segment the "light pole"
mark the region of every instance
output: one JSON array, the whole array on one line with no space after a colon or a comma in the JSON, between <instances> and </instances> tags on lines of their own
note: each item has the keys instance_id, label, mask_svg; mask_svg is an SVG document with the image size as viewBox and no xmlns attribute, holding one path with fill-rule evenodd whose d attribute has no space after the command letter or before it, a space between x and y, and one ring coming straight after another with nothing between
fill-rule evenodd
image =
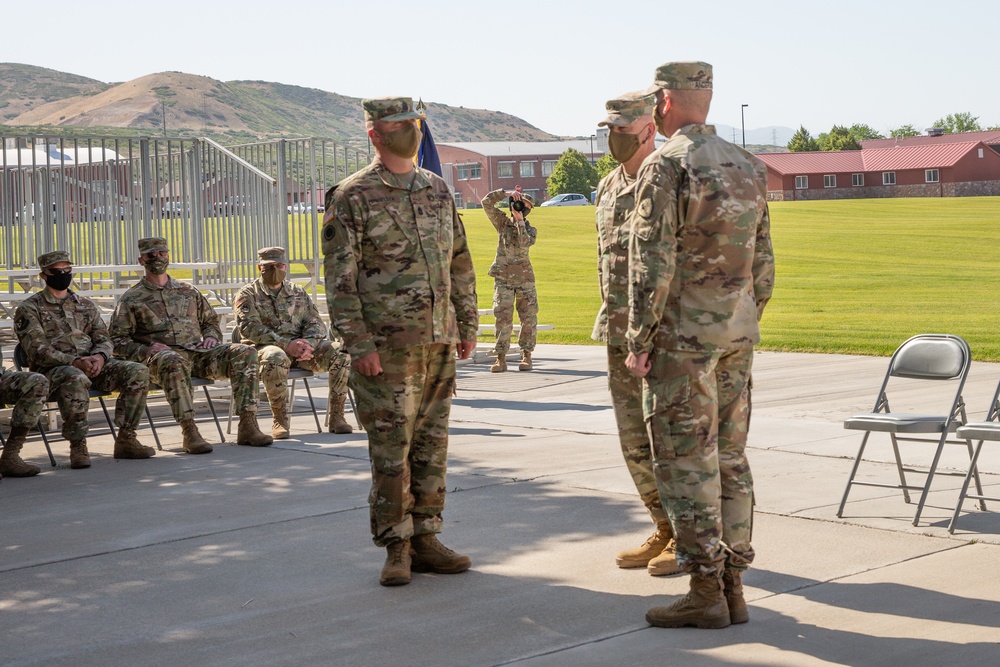
<instances>
[{"instance_id":1,"label":"light pole","mask_svg":"<svg viewBox=\"0 0 1000 667\"><path fill-rule=\"evenodd\" d=\"M745 131L744 111L742 111L750 105L747 104L741 104L741 115L742 137L742 144L744 149L746 148Z\"/></svg>"},{"instance_id":2,"label":"light pole","mask_svg":"<svg viewBox=\"0 0 1000 667\"><path fill-rule=\"evenodd\" d=\"M589 136L591 150L590 153L590 160L593 165L594 163L594 141L597 135L591 135Z\"/></svg>"}]
</instances>

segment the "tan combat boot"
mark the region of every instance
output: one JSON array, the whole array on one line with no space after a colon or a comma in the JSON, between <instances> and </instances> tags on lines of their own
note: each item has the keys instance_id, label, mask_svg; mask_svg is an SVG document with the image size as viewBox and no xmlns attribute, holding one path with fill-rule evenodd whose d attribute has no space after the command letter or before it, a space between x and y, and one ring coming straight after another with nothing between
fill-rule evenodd
<instances>
[{"instance_id":1,"label":"tan combat boot","mask_svg":"<svg viewBox=\"0 0 1000 667\"><path fill-rule=\"evenodd\" d=\"M114 443L114 451L113 455L115 459L144 459L149 458L155 455L156 451L153 447L145 446L138 442L134 428L126 427L121 427L119 431ZM210 445L208 451L212 451Z\"/></svg>"},{"instance_id":2,"label":"tan combat boot","mask_svg":"<svg viewBox=\"0 0 1000 667\"><path fill-rule=\"evenodd\" d=\"M672 538L660 554L651 559L647 565L647 572L652 576L668 576L681 572L681 568L678 563L676 556L676 543Z\"/></svg>"},{"instance_id":3,"label":"tan combat boot","mask_svg":"<svg viewBox=\"0 0 1000 667\"><path fill-rule=\"evenodd\" d=\"M206 454L213 451L212 445L201 436L194 419L180 421L183 437L183 450L192 455L199 454Z\"/></svg>"},{"instance_id":4,"label":"tan combat boot","mask_svg":"<svg viewBox=\"0 0 1000 667\"><path fill-rule=\"evenodd\" d=\"M332 394L329 400L329 432L339 434L351 434L353 430L352 426L346 421L344 411L345 409L346 395L342 394Z\"/></svg>"},{"instance_id":5,"label":"tan combat boot","mask_svg":"<svg viewBox=\"0 0 1000 667\"><path fill-rule=\"evenodd\" d=\"M244 410L240 415L237 438L237 444L242 446L261 447L267 446L273 443L273 437L261 432L258 426L255 412L250 410Z\"/></svg>"},{"instance_id":6,"label":"tan combat boot","mask_svg":"<svg viewBox=\"0 0 1000 667\"><path fill-rule=\"evenodd\" d=\"M471 566L471 558L457 553L441 544L433 533L414 536L411 540L412 548L412 570L416 572L432 572L442 574L453 574L467 571Z\"/></svg>"},{"instance_id":7,"label":"tan combat boot","mask_svg":"<svg viewBox=\"0 0 1000 667\"><path fill-rule=\"evenodd\" d=\"M287 410L286 405L282 404L272 403L271 407L273 419L272 428L272 436L274 440L283 439L288 439L290 432L290 419Z\"/></svg>"},{"instance_id":8,"label":"tan combat boot","mask_svg":"<svg viewBox=\"0 0 1000 667\"><path fill-rule=\"evenodd\" d=\"M649 610L646 615L647 622L658 627L673 628L693 626L704 629L719 629L731 625L729 610L724 593L722 578L717 575L691 575L690 590L686 595L665 607L656 607Z\"/></svg>"},{"instance_id":9,"label":"tan combat boot","mask_svg":"<svg viewBox=\"0 0 1000 667\"><path fill-rule=\"evenodd\" d=\"M506 356L504 353L503 355L499 355L493 365L491 366L490 371L493 373L505 372L507 369Z\"/></svg>"},{"instance_id":10,"label":"tan combat boot","mask_svg":"<svg viewBox=\"0 0 1000 667\"><path fill-rule=\"evenodd\" d=\"M80 440L70 442L70 465L71 469L80 469L91 467L91 462L85 438Z\"/></svg>"},{"instance_id":11,"label":"tan combat boot","mask_svg":"<svg viewBox=\"0 0 1000 667\"><path fill-rule=\"evenodd\" d=\"M739 624L748 622L749 618L748 609L743 594L742 579L742 570L725 569L723 576L724 592L729 610L731 624Z\"/></svg>"},{"instance_id":12,"label":"tan combat boot","mask_svg":"<svg viewBox=\"0 0 1000 667\"><path fill-rule=\"evenodd\" d=\"M672 541L670 533L658 529L648 538L644 544L636 548L621 551L616 556L616 563L618 567L624 569L646 567L651 560L662 553Z\"/></svg>"},{"instance_id":13,"label":"tan combat boot","mask_svg":"<svg viewBox=\"0 0 1000 667\"><path fill-rule=\"evenodd\" d=\"M24 462L19 455L28 433L28 427L12 427L5 445L0 456L0 475L7 477L26 477L37 475L40 471L40 467Z\"/></svg>"},{"instance_id":14,"label":"tan combat boot","mask_svg":"<svg viewBox=\"0 0 1000 667\"><path fill-rule=\"evenodd\" d=\"M520 372L521 371L532 371L532 366L531 351L523 350L521 351L522 358L518 368Z\"/></svg>"},{"instance_id":15,"label":"tan combat boot","mask_svg":"<svg viewBox=\"0 0 1000 667\"><path fill-rule=\"evenodd\" d=\"M408 584L411 580L411 544L409 540L400 540L387 546L387 557L380 576L380 584L384 586L396 586Z\"/></svg>"}]
</instances>

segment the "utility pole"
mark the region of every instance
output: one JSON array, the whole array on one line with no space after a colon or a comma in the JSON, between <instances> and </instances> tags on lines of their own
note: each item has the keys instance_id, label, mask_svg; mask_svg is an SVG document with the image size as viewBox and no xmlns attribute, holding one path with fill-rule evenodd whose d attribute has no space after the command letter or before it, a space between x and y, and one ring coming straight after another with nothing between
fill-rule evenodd
<instances>
[{"instance_id":1,"label":"utility pole","mask_svg":"<svg viewBox=\"0 0 1000 667\"><path fill-rule=\"evenodd\" d=\"M744 109L750 106L747 104L741 104L741 114L742 136L742 141L743 147L745 150L746 146L745 132Z\"/></svg>"},{"instance_id":2,"label":"utility pole","mask_svg":"<svg viewBox=\"0 0 1000 667\"><path fill-rule=\"evenodd\" d=\"M166 110L165 101L161 100L161 112L163 131L163 136L166 137L167 135Z\"/></svg>"}]
</instances>

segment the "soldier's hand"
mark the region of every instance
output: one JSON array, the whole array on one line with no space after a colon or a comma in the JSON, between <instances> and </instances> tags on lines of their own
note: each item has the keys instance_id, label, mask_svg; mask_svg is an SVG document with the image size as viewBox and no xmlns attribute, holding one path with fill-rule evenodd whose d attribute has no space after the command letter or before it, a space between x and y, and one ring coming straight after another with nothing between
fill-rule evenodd
<instances>
[{"instance_id":1,"label":"soldier's hand","mask_svg":"<svg viewBox=\"0 0 1000 667\"><path fill-rule=\"evenodd\" d=\"M211 349L215 347L219 344L219 341L211 337L205 337L203 340L196 344L196 348L207 349L205 350Z\"/></svg>"},{"instance_id":2,"label":"soldier's hand","mask_svg":"<svg viewBox=\"0 0 1000 667\"><path fill-rule=\"evenodd\" d=\"M460 341L457 347L458 358L463 360L468 359L477 346L477 341L473 340L469 340L467 341Z\"/></svg>"},{"instance_id":3,"label":"soldier's hand","mask_svg":"<svg viewBox=\"0 0 1000 667\"><path fill-rule=\"evenodd\" d=\"M308 350L312 351L308 343L308 342L303 339L294 339L286 346L285 351L289 356L295 359L300 359L302 354Z\"/></svg>"},{"instance_id":4,"label":"soldier's hand","mask_svg":"<svg viewBox=\"0 0 1000 667\"><path fill-rule=\"evenodd\" d=\"M352 361L352 367L358 372L366 376L375 376L382 373L382 369L378 352L373 352L358 359Z\"/></svg>"},{"instance_id":5,"label":"soldier's hand","mask_svg":"<svg viewBox=\"0 0 1000 667\"><path fill-rule=\"evenodd\" d=\"M103 355L95 354L88 357L92 362L92 373L87 375L91 377L95 377L101 373L106 363Z\"/></svg>"},{"instance_id":6,"label":"soldier's hand","mask_svg":"<svg viewBox=\"0 0 1000 667\"><path fill-rule=\"evenodd\" d=\"M76 368L82 371L86 376L91 377L93 372L91 371L92 365L90 361L90 357L82 357L74 360L71 365Z\"/></svg>"},{"instance_id":7,"label":"soldier's hand","mask_svg":"<svg viewBox=\"0 0 1000 667\"><path fill-rule=\"evenodd\" d=\"M625 362L626 366L630 372L639 377L645 377L651 369L651 363L649 359L649 352L644 352L637 355L630 352Z\"/></svg>"}]
</instances>

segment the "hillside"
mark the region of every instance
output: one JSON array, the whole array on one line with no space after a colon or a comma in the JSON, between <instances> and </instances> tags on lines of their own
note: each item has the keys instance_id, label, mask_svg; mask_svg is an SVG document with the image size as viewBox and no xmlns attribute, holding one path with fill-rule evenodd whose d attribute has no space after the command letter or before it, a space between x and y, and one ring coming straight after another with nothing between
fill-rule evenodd
<instances>
[{"instance_id":1,"label":"hillside","mask_svg":"<svg viewBox=\"0 0 1000 667\"><path fill-rule=\"evenodd\" d=\"M92 133L112 128L120 135L123 129L145 134L164 132L172 136L208 136L228 141L256 138L319 136L358 141L365 135L359 99L316 89L264 81L239 81L223 82L207 77L175 72L153 74L120 84L112 85L25 65L0 64L0 70L18 84L4 87L0 102L12 111L2 114L11 131L44 131L56 128L76 134L83 130ZM549 140L557 138L509 114L428 103L428 112L436 141Z\"/></svg>"}]
</instances>

